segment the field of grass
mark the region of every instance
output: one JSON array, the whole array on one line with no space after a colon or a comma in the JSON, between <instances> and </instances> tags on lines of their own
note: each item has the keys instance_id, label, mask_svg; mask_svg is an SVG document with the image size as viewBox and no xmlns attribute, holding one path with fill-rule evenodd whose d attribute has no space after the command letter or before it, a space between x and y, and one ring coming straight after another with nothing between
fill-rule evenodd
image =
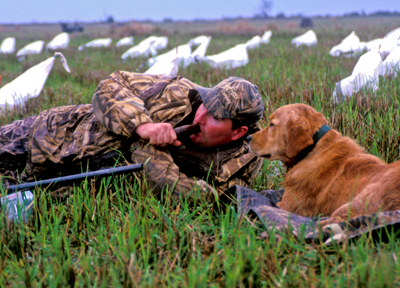
<instances>
[{"instance_id":1,"label":"field of grass","mask_svg":"<svg viewBox=\"0 0 400 288\"><path fill-rule=\"evenodd\" d=\"M372 243L367 236L354 243L327 247L322 244L307 243L300 236L297 240L290 234L270 230L268 239L260 236L265 229L256 221L239 217L236 205L226 206L200 201L196 207L182 199L181 203L171 203L167 191L162 204L130 177L103 180L100 187L96 189L92 182L86 182L75 188L73 196L63 201L57 201L45 190L37 190L32 221L24 225L13 225L0 215L0 286L55 287L110 287L276 287L400 287L400 243L393 237L386 243ZM400 144L399 122L400 118L400 78L381 77L378 92L362 90L349 100L333 105L331 98L335 83L350 75L358 58L332 58L327 52L354 30L363 42L381 37L400 26L400 18L359 18L314 19L318 40L317 46L296 48L290 45L290 40L307 30L298 28L299 21L291 19L248 22L197 22L153 24L154 34L169 36L168 50L201 34L213 34L207 55L215 54L245 41L267 29L274 31L270 43L249 51L250 64L233 70L215 70L202 63L179 69L179 74L209 88L231 75L242 77L256 84L265 101L264 127L269 116L276 108L289 103L307 103L325 115L331 127L357 140L367 151L389 162L399 160ZM68 74L57 59L40 96L31 100L20 113L0 115L0 126L55 106L88 103L99 81L116 70L145 72L145 59L132 59L124 62L119 58L127 48L88 49L79 53L77 47L97 37L113 37L114 45L124 32L105 24L86 24L84 33L71 35L70 47L63 52L73 73ZM32 41L41 39L47 42L60 32L58 25L42 25L0 26L0 41L8 36L17 36L17 50ZM12 55L0 55L0 74L3 78L0 88L34 65L52 56L49 51L20 62ZM256 191L281 188L285 171L276 163L266 161L252 188ZM134 35L136 44L148 35Z\"/></svg>"}]
</instances>

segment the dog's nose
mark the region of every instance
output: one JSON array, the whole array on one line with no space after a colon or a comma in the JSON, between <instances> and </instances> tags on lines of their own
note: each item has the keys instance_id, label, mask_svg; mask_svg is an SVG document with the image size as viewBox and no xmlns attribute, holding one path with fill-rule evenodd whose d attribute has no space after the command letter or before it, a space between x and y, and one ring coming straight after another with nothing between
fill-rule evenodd
<instances>
[{"instance_id":1,"label":"dog's nose","mask_svg":"<svg viewBox=\"0 0 400 288\"><path fill-rule=\"evenodd\" d=\"M246 142L250 142L252 139L252 135L248 135L246 138Z\"/></svg>"}]
</instances>

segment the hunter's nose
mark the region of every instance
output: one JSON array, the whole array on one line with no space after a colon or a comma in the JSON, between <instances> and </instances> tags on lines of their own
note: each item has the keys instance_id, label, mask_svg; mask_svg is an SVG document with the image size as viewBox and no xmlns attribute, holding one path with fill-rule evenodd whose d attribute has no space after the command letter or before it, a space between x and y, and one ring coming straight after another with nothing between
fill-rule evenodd
<instances>
[{"instance_id":1,"label":"hunter's nose","mask_svg":"<svg viewBox=\"0 0 400 288\"><path fill-rule=\"evenodd\" d=\"M202 104L198 109L198 111L196 113L194 120L195 123L200 124L204 124L204 122L208 113L208 112Z\"/></svg>"}]
</instances>

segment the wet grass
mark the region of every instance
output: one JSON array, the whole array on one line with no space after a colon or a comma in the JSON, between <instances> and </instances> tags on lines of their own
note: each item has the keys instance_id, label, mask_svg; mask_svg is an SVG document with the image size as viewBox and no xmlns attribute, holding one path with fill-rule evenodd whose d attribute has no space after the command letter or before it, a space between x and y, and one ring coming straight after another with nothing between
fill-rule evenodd
<instances>
[{"instance_id":1,"label":"wet grass","mask_svg":"<svg viewBox=\"0 0 400 288\"><path fill-rule=\"evenodd\" d=\"M206 203L200 199L196 206L184 199L179 203L172 203L166 191L162 203L131 177L104 179L99 187L87 181L74 189L73 196L57 201L46 189L37 190L32 220L24 225L15 225L7 222L4 216L0 216L0 286L55 287L75 286L84 287L150 287L154 286L177 287L263 287L275 286L284 287L394 287L400 285L399 242L393 237L386 243L372 243L366 235L355 243L328 247L321 244L306 243L302 237L296 239L289 233L270 231L267 239L259 237L264 230L262 224L249 218L240 218L235 204L227 205ZM353 30L365 41L384 36L388 32L400 26L400 18L361 19L317 19L315 28L319 41L317 46L295 48L290 45L291 39L306 31L293 26L292 20L263 23L274 28L271 42L249 52L250 64L233 70L214 70L206 65L198 64L180 70L179 74L207 87L211 87L227 77L234 75L245 78L258 85L265 102L265 114L261 124L265 125L269 115L277 108L288 103L308 103L326 116L331 127L357 140L367 151L389 162L398 161L400 143L399 118L400 78L380 78L378 92L363 90L341 104L333 104L331 98L335 83L350 74L358 58L331 58L327 51ZM116 70L145 72L145 59L119 60L126 48L87 49L81 52L76 51L78 46L92 40L94 36L105 37L109 29L96 30L93 26L87 33L73 35L69 48L63 52L71 69L71 74L66 73L57 59L40 96L30 101L20 113L0 115L1 125L32 115L54 106L90 103L93 92L99 81ZM49 51L19 63L13 55L0 55L1 87L34 65L52 56ZM285 170L277 163L266 161L252 188L257 190L281 188ZM219 30L211 41L208 54L218 53L237 44L245 42L255 35L226 35ZM181 44L202 33L186 24L182 31L167 27L162 31L170 31L167 51L176 46L176 39ZM17 49L36 39L31 35L43 35L43 40L49 41L55 34L53 26L50 30L33 30L23 27L18 32L21 37L17 42ZM12 33L12 29L3 34L0 29L0 40ZM146 37L137 36L135 44Z\"/></svg>"}]
</instances>

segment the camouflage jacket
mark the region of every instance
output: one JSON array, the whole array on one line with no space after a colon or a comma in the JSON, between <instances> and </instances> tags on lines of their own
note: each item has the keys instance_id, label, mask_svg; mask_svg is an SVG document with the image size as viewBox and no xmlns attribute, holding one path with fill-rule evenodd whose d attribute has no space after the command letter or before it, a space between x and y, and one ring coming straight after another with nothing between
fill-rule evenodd
<instances>
[{"instance_id":1,"label":"camouflage jacket","mask_svg":"<svg viewBox=\"0 0 400 288\"><path fill-rule=\"evenodd\" d=\"M157 192L166 187L173 188L173 196L189 194L197 186L209 196L216 190L218 194L235 185L247 186L256 175L263 161L251 153L246 142L241 141L220 149L201 149L184 142L182 147L161 147L150 145L135 134L135 129L141 124L151 122L168 122L174 127L192 123L196 109L201 103L198 93L192 89L199 86L180 76L175 78L118 71L100 82L94 94L91 104L52 108L39 114L30 125L29 140L24 142L28 149L28 157L24 180L31 181L35 178L45 178L54 177L54 172L65 171L70 174L80 172L88 168L93 170L112 165L118 157L126 162L145 163L144 170L149 186ZM0 147L0 159L3 151L15 149L10 140L9 147ZM8 125L8 130L15 130L15 122Z\"/></svg>"}]
</instances>

